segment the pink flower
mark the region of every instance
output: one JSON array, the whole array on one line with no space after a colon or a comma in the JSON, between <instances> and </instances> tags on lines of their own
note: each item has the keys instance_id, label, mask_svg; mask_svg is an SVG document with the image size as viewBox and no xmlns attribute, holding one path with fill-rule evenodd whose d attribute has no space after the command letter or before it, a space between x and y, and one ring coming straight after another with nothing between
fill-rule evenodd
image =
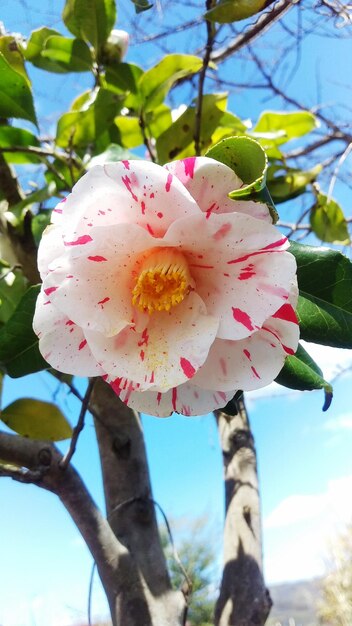
<instances>
[{"instance_id":1,"label":"pink flower","mask_svg":"<svg viewBox=\"0 0 352 626\"><path fill-rule=\"evenodd\" d=\"M298 327L294 309L297 297L295 258L287 250L288 242L272 224L266 205L228 199L228 193L242 184L230 168L207 157L194 157L161 166L145 161L124 161L94 167L76 184L71 194L53 210L53 223L45 232L40 245L38 262L43 282L35 313L34 326L44 358L55 368L63 372L84 376L104 376L123 401L138 410L164 417L175 411L188 415L202 414L224 406L238 389L253 390L269 384L281 370L286 356L295 352L298 342Z\"/></svg>"}]
</instances>

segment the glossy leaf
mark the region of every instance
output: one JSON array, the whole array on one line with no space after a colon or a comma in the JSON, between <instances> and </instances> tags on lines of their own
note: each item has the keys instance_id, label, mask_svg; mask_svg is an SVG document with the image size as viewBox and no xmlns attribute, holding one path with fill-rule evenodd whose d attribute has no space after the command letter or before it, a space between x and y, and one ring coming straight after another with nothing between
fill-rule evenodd
<instances>
[{"instance_id":1,"label":"glossy leaf","mask_svg":"<svg viewBox=\"0 0 352 626\"><path fill-rule=\"evenodd\" d=\"M300 328L301 338L316 343L343 348L352 348L352 264L350 260L339 252L325 248L313 247L291 242L290 250L296 258L299 293L297 312Z\"/></svg>"},{"instance_id":2,"label":"glossy leaf","mask_svg":"<svg viewBox=\"0 0 352 626\"><path fill-rule=\"evenodd\" d=\"M119 142L123 148L134 148L143 145L143 136L141 131L139 122L139 118L130 116L117 116L114 121L119 133Z\"/></svg>"},{"instance_id":3,"label":"glossy leaf","mask_svg":"<svg viewBox=\"0 0 352 626\"><path fill-rule=\"evenodd\" d=\"M16 146L25 148L32 147L39 147L39 142L35 135L28 131L23 129L10 126L0 126L0 147L3 148ZM32 163L41 163L41 158L34 154L27 152L2 152L3 155L7 162L19 164Z\"/></svg>"},{"instance_id":4,"label":"glossy leaf","mask_svg":"<svg viewBox=\"0 0 352 626\"><path fill-rule=\"evenodd\" d=\"M22 398L15 401L2 410L1 415L2 421L13 431L25 437L36 440L55 441L60 441L72 437L72 428L59 408L54 404L40 400L29 398Z\"/></svg>"},{"instance_id":5,"label":"glossy leaf","mask_svg":"<svg viewBox=\"0 0 352 626\"><path fill-rule=\"evenodd\" d=\"M261 11L271 4L275 0L219 0L215 7L205 13L205 19L221 23L229 23L242 20L252 16Z\"/></svg>"},{"instance_id":6,"label":"glossy leaf","mask_svg":"<svg viewBox=\"0 0 352 626\"><path fill-rule=\"evenodd\" d=\"M119 96L106 89L101 88L96 90L90 98L90 104L85 103L82 109L68 112L61 116L58 121L56 141L57 145L64 148L70 146L77 148L85 147L91 144L98 148L97 142L99 138L109 127L120 110L122 101ZM111 142L107 135L103 149Z\"/></svg>"},{"instance_id":7,"label":"glossy leaf","mask_svg":"<svg viewBox=\"0 0 352 626\"><path fill-rule=\"evenodd\" d=\"M272 137L272 141L278 145L283 144L292 139L300 137L310 132L319 125L316 118L310 111L283 112L277 112L267 111L262 113L257 123L252 132L253 136L257 137L261 135L265 134L268 141L267 133L271 133L276 132L276 136Z\"/></svg>"},{"instance_id":8,"label":"glossy leaf","mask_svg":"<svg viewBox=\"0 0 352 626\"><path fill-rule=\"evenodd\" d=\"M343 212L340 206L337 202L323 193L318 193L317 200L310 213L310 224L315 235L321 240L325 242L333 243L342 245L346 245L350 243L350 238L346 220Z\"/></svg>"},{"instance_id":9,"label":"glossy leaf","mask_svg":"<svg viewBox=\"0 0 352 626\"><path fill-rule=\"evenodd\" d=\"M17 47L15 40L11 37L0 37L0 74L1 78L0 85L0 117L7 118L20 118L28 120L36 124L36 118L30 84L24 66L23 58Z\"/></svg>"},{"instance_id":10,"label":"glossy leaf","mask_svg":"<svg viewBox=\"0 0 352 626\"><path fill-rule=\"evenodd\" d=\"M86 41L92 44L96 51L105 43L116 21L116 9L115 0L67 0L62 14L63 20L68 29L77 37Z\"/></svg>"},{"instance_id":11,"label":"glossy leaf","mask_svg":"<svg viewBox=\"0 0 352 626\"><path fill-rule=\"evenodd\" d=\"M0 324L5 324L14 312L20 301L27 289L28 285L27 281L24 277L22 272L19 270L10 271L11 268L5 266L1 268L0 275Z\"/></svg>"},{"instance_id":12,"label":"glossy leaf","mask_svg":"<svg viewBox=\"0 0 352 626\"><path fill-rule=\"evenodd\" d=\"M61 36L51 36L46 39L44 48L41 54L42 58L48 59L59 65L64 71L75 72L83 72L91 70L93 61L90 49L84 41L79 39L73 39Z\"/></svg>"},{"instance_id":13,"label":"glossy leaf","mask_svg":"<svg viewBox=\"0 0 352 626\"><path fill-rule=\"evenodd\" d=\"M32 328L33 318L36 300L40 290L40 285L29 288L23 296L12 316L0 330L0 368L6 373L15 378L44 369L49 366L40 354L38 347L38 339Z\"/></svg>"},{"instance_id":14,"label":"glossy leaf","mask_svg":"<svg viewBox=\"0 0 352 626\"><path fill-rule=\"evenodd\" d=\"M299 195L305 191L309 183L313 182L322 170L322 166L320 164L309 170L299 170L288 168L285 174L271 177L270 174L270 166L268 170L267 185L273 201L277 203L284 202Z\"/></svg>"},{"instance_id":15,"label":"glossy leaf","mask_svg":"<svg viewBox=\"0 0 352 626\"><path fill-rule=\"evenodd\" d=\"M240 189L233 191L228 195L232 198L238 198L248 196L265 188L267 165L267 158L264 151L257 141L251 138L244 136L237 136L222 140L212 148L206 152L206 156L213 158L227 165L240 177L244 184Z\"/></svg>"},{"instance_id":16,"label":"glossy leaf","mask_svg":"<svg viewBox=\"0 0 352 626\"><path fill-rule=\"evenodd\" d=\"M41 69L48 71L59 73L65 72L63 67L49 59L42 57L42 50L44 49L46 40L51 36L60 36L59 31L45 27L33 30L30 36L25 47L23 49L23 53L26 60L31 62L35 66Z\"/></svg>"},{"instance_id":17,"label":"glossy leaf","mask_svg":"<svg viewBox=\"0 0 352 626\"><path fill-rule=\"evenodd\" d=\"M324 379L322 371L304 348L299 344L296 354L292 356L288 356L285 361L285 365L276 379L276 382L288 388L300 390L308 390L323 389L325 393L325 400L323 410L327 410L331 403L333 392L332 386Z\"/></svg>"},{"instance_id":18,"label":"glossy leaf","mask_svg":"<svg viewBox=\"0 0 352 626\"><path fill-rule=\"evenodd\" d=\"M191 105L157 138L156 145L159 162L163 164L174 159L194 155L195 105ZM201 128L200 139L201 146L206 147L209 143L211 137L224 114L224 110L226 106L227 96L223 94L208 94L203 97L202 117L203 121ZM185 151L189 146L189 152Z\"/></svg>"},{"instance_id":19,"label":"glossy leaf","mask_svg":"<svg viewBox=\"0 0 352 626\"><path fill-rule=\"evenodd\" d=\"M152 110L153 108L162 103L169 90L176 81L184 77L198 72L202 66L202 59L196 56L180 54L171 54L165 56L159 63L144 73L139 82L139 87L144 111Z\"/></svg>"},{"instance_id":20,"label":"glossy leaf","mask_svg":"<svg viewBox=\"0 0 352 626\"><path fill-rule=\"evenodd\" d=\"M105 76L105 87L119 94L126 94L126 97L123 105L130 109L138 109L140 101L138 82L143 74L143 70L138 66L134 64L120 63L113 67L108 67Z\"/></svg>"}]
</instances>

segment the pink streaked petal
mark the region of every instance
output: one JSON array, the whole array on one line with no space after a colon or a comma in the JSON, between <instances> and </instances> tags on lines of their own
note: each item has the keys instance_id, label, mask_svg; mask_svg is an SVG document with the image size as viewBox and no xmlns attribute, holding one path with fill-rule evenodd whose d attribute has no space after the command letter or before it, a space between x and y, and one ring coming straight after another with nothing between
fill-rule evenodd
<instances>
[{"instance_id":1,"label":"pink streaked petal","mask_svg":"<svg viewBox=\"0 0 352 626\"><path fill-rule=\"evenodd\" d=\"M132 323L133 313L132 300L133 272L138 256L160 241L154 240L141 226L126 224L112 226L108 229L104 227L96 227L91 230L93 240L82 246L78 256L76 251L77 247L58 260L58 267L45 278L44 290L51 289L50 296L55 306L82 328L98 331L108 336L113 336Z\"/></svg>"},{"instance_id":2,"label":"pink streaked petal","mask_svg":"<svg viewBox=\"0 0 352 626\"><path fill-rule=\"evenodd\" d=\"M118 377L122 371L125 377L138 383L145 389L152 385L157 387L161 391L165 391L190 379L204 362L208 354L209 348L216 335L218 324L218 320L206 314L204 304L196 293L190 293L183 302L169 312L160 312L149 317L148 324L144 329L138 332L135 327L127 327L114 337L103 337L100 333L90 332L84 332L97 359L111 378Z\"/></svg>"},{"instance_id":3,"label":"pink streaked petal","mask_svg":"<svg viewBox=\"0 0 352 626\"><path fill-rule=\"evenodd\" d=\"M288 321L271 318L264 323L262 328L247 338L239 341L232 341L216 339L211 348L206 362L197 372L192 382L205 389L213 388L227 391L235 386L239 389L246 391L262 388L273 381L283 367L286 356L295 352L297 348L299 337L298 325Z\"/></svg>"},{"instance_id":4,"label":"pink streaked petal","mask_svg":"<svg viewBox=\"0 0 352 626\"><path fill-rule=\"evenodd\" d=\"M82 330L67 317L61 314L42 292L38 297L36 307L33 323L34 330L39 337L39 348L41 353L45 359L51 366L60 371L66 373L81 376L96 376L104 374L104 372L92 354L85 338Z\"/></svg>"},{"instance_id":5,"label":"pink streaked petal","mask_svg":"<svg viewBox=\"0 0 352 626\"><path fill-rule=\"evenodd\" d=\"M199 213L199 208L192 197L176 177L172 177L162 166L146 161L138 161L130 160L128 170L122 162L111 163L103 166L97 165L78 181L64 204L62 216L62 223L65 230L65 240L72 242L91 234L92 227L99 226L109 227L116 224L127 223L140 225L155 237L162 236L173 221L181 217Z\"/></svg>"},{"instance_id":6,"label":"pink streaked petal","mask_svg":"<svg viewBox=\"0 0 352 626\"><path fill-rule=\"evenodd\" d=\"M143 413L158 417L168 417L175 412L186 416L203 415L213 411L224 407L232 398L235 394L237 390L229 391L230 392L204 390L190 383L185 383L164 393L159 392L152 389L141 392L134 390L134 383L126 384L123 380L122 385L119 380L117 384L112 384L112 386L122 401L132 408Z\"/></svg>"},{"instance_id":7,"label":"pink streaked petal","mask_svg":"<svg viewBox=\"0 0 352 626\"><path fill-rule=\"evenodd\" d=\"M265 204L233 200L228 197L229 192L241 188L242 182L230 167L213 159L206 157L192 157L169 163L163 166L181 181L195 200L208 219L214 213L242 212L255 218L264 220L270 223L272 222L268 208Z\"/></svg>"},{"instance_id":8,"label":"pink streaked petal","mask_svg":"<svg viewBox=\"0 0 352 626\"><path fill-rule=\"evenodd\" d=\"M218 337L224 339L241 339L248 336L260 328L263 322L288 301L291 286L295 281L296 262L293 255L285 251L288 245L286 240L275 227L251 217L237 213L212 216L208 221L205 216L193 216L179 220L172 225L165 236L164 241L181 249L188 260L189 268L196 285L195 289L205 303L209 314L218 317L220 321Z\"/></svg>"}]
</instances>

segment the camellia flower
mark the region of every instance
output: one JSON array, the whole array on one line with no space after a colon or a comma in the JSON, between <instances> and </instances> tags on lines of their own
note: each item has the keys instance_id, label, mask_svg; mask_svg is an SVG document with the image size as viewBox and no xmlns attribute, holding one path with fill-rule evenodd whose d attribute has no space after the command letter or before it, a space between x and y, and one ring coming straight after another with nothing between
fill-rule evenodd
<instances>
[{"instance_id":1,"label":"camellia flower","mask_svg":"<svg viewBox=\"0 0 352 626\"><path fill-rule=\"evenodd\" d=\"M237 390L253 390L269 384L281 370L286 356L295 352L298 342L298 327L294 309L297 298L295 258L287 251L287 239L272 225L267 205L229 199L228 193L242 184L230 167L209 158L195 157L171 163L163 167L147 161L124 161L93 167L75 186L71 194L54 209L52 223L44 232L39 250L39 268L43 281L35 312L34 327L43 356L53 367L63 372L84 376L103 376L125 403L138 410L158 416L168 416L174 411L187 415L203 414L226 405Z\"/></svg>"}]
</instances>

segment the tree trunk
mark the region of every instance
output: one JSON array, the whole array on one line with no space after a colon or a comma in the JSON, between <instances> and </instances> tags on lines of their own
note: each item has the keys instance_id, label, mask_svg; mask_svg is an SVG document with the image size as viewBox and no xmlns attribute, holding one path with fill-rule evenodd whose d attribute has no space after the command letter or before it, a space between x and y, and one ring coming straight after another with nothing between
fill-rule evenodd
<instances>
[{"instance_id":1,"label":"tree trunk","mask_svg":"<svg viewBox=\"0 0 352 626\"><path fill-rule=\"evenodd\" d=\"M265 624L272 604L270 596L263 579L260 502L254 441L250 428L243 398L236 402L238 412L233 416L217 410L216 415L223 454L225 477L225 499L226 513L224 535L224 566L220 592L215 611L215 626L261 626Z\"/></svg>"},{"instance_id":2,"label":"tree trunk","mask_svg":"<svg viewBox=\"0 0 352 626\"><path fill-rule=\"evenodd\" d=\"M119 591L110 588L107 593L114 626L179 626L183 624L186 606L185 599L181 591L172 590L158 531L142 430L139 415L123 404L107 384L99 379L95 385L90 404L94 410L96 429L102 468L108 521L116 537L127 549L126 555L120 562L117 573Z\"/></svg>"}]
</instances>

